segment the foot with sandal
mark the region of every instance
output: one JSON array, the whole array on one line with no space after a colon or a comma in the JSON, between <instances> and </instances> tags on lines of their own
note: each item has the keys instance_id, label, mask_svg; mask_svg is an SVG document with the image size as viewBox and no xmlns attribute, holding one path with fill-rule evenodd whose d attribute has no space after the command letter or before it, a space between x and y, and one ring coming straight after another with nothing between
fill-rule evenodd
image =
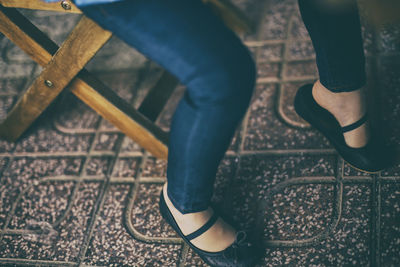
<instances>
[{"instance_id":1,"label":"foot with sandal","mask_svg":"<svg viewBox=\"0 0 400 267\"><path fill-rule=\"evenodd\" d=\"M302 86L298 91L295 98L295 109L298 114L326 137L345 161L355 168L364 172L373 173L380 171L386 167L390 161L385 154L385 150L382 144L370 134L369 119L365 103L365 98L364 87L350 92L342 92L338 93L330 91L317 80L313 85L309 84Z\"/></svg>"},{"instance_id":2,"label":"foot with sandal","mask_svg":"<svg viewBox=\"0 0 400 267\"><path fill-rule=\"evenodd\" d=\"M160 196L160 212L163 217L187 244L207 263L212 266L229 266L242 267L253 266L260 258L262 254L260 247L256 246L254 240L249 240L246 233L242 231L237 231L230 225L225 222L211 207L204 211L200 212L184 214L174 207L168 196L167 191L168 184L166 182Z\"/></svg>"}]
</instances>

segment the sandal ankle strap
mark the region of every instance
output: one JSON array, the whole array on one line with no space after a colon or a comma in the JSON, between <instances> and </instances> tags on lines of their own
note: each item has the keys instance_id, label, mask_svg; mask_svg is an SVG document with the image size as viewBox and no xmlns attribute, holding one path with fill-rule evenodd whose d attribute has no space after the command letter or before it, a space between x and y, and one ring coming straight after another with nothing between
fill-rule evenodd
<instances>
[{"instance_id":1,"label":"sandal ankle strap","mask_svg":"<svg viewBox=\"0 0 400 267\"><path fill-rule=\"evenodd\" d=\"M205 232L217 221L218 217L218 215L214 212L210 219L208 220L206 224L205 224L197 230L194 232L190 234L185 236L188 240L191 240L199 236Z\"/></svg>"},{"instance_id":2,"label":"sandal ankle strap","mask_svg":"<svg viewBox=\"0 0 400 267\"><path fill-rule=\"evenodd\" d=\"M367 118L368 118L368 114L366 113L362 118L355 122L349 125L342 127L341 128L341 129L343 133L351 131L359 127L366 122Z\"/></svg>"}]
</instances>

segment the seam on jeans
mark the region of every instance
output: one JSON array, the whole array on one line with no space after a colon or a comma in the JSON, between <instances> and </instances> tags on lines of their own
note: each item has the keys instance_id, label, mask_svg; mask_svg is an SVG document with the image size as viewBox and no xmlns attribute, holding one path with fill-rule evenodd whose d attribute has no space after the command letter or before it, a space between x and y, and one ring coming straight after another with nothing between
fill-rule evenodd
<instances>
[{"instance_id":1,"label":"seam on jeans","mask_svg":"<svg viewBox=\"0 0 400 267\"><path fill-rule=\"evenodd\" d=\"M184 213L185 208L184 210L182 207L169 192L168 187L167 188L167 194L170 200L176 209L182 213Z\"/></svg>"},{"instance_id":2,"label":"seam on jeans","mask_svg":"<svg viewBox=\"0 0 400 267\"><path fill-rule=\"evenodd\" d=\"M175 208L176 208L182 213L188 213L192 211L193 210L198 210L193 208L193 204L192 206L191 204L189 208L187 208L186 200L184 204L179 203L173 196L169 198L172 200L170 201L174 203ZM187 180L188 174L188 169L187 167L184 171L183 176L183 188L185 189L187 184L188 178ZM193 135L197 132L192 130L198 128L197 126L198 122L196 122L196 124L192 126L188 139L188 143L190 143L189 140L193 139ZM186 103L185 97L184 95L181 99L182 105L186 105L187 106L191 109L195 109L194 108L193 106ZM185 150L184 155L187 155L190 146L186 146ZM192 119L197 121L198 113L194 111L195 117L196 118ZM186 159L187 158L183 159L186 160ZM168 194L168 189L167 192Z\"/></svg>"},{"instance_id":3,"label":"seam on jeans","mask_svg":"<svg viewBox=\"0 0 400 267\"><path fill-rule=\"evenodd\" d=\"M197 119L199 115L198 116L198 112L194 112L195 116L194 120L195 122L195 123L190 130L190 134L188 138L188 144L190 144L193 137L196 132L196 131L193 130L197 130L198 126L198 121ZM186 168L184 175L185 179L184 180L184 188L186 188L186 186L188 179L187 180L188 173L188 169L190 168ZM184 155L188 155L189 152L190 154L189 147L190 146L186 146L185 153ZM195 108L190 106L189 106L191 108ZM187 104L186 102L185 105ZM197 193L196 191L195 193Z\"/></svg>"},{"instance_id":4,"label":"seam on jeans","mask_svg":"<svg viewBox=\"0 0 400 267\"><path fill-rule=\"evenodd\" d=\"M99 11L104 17L109 18L110 16L108 12L101 6L99 6L97 7Z\"/></svg>"}]
</instances>

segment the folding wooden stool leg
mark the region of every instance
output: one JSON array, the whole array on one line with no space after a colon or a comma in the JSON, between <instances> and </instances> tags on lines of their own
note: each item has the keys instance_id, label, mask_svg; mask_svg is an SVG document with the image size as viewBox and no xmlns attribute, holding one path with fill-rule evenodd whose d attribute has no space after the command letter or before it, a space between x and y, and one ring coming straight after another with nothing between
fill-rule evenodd
<instances>
[{"instance_id":1,"label":"folding wooden stool leg","mask_svg":"<svg viewBox=\"0 0 400 267\"><path fill-rule=\"evenodd\" d=\"M167 146L168 140L167 133L163 131L149 120L120 98L111 90L105 86L89 73L83 69L71 83L70 86L71 91L79 98L95 110L106 119L110 121L123 132L155 156L166 160L168 152ZM60 48L61 53L59 57L64 57L67 61L75 65L73 70L67 72L68 77L62 77L58 80L50 79L48 66L55 66L60 74L65 74L62 62L57 61L53 64L52 55L57 49L57 46L45 35L14 9L10 9L0 6L0 30L10 39L34 59L38 63L43 66L50 62L46 69L42 74L36 86L30 87L35 89L34 100L47 98L47 93L54 89L60 90L62 84L69 83L66 81L71 80L72 73L81 68L85 60L80 60L76 65L72 60L71 55L64 53L70 51L71 45L78 50L73 53L73 57L79 56L89 49L90 52L88 56L84 56L86 59L94 55L96 44L80 44L79 40L71 40L70 48ZM12 112L0 126L0 135L7 137L11 140L15 140L16 138L13 132L20 133L19 121L31 121L29 113L30 107L26 105L30 101L22 99L15 108L17 110ZM86 24L92 29L90 34L103 34L103 37L94 37L98 47L109 38L109 34L85 17L81 22ZM36 114L40 113L42 108L35 106L34 111ZM51 81L51 84L43 85L47 80ZM44 88L46 93L35 88ZM10 133L10 127L14 127L14 131ZM10 119L11 114L17 121ZM67 65L66 69L72 67ZM76 39L77 35L72 35ZM58 51L54 58L58 55Z\"/></svg>"},{"instance_id":2,"label":"folding wooden stool leg","mask_svg":"<svg viewBox=\"0 0 400 267\"><path fill-rule=\"evenodd\" d=\"M153 123L160 113L177 83L176 78L165 72L155 87L151 89L139 108L139 112L133 108L88 72L83 70L74 78L79 71L94 54L106 41L108 33L104 35L105 31L87 19L81 22L95 28L102 37L96 38L96 43L90 45L81 40L84 45L80 47L79 37L82 32L76 32L76 40L64 48L62 47L52 61L52 57L58 49L57 45L15 10L5 8L0 5L0 30L42 66L49 64L40 76L17 103L6 119L0 126L0 135L11 140L17 139L22 133L40 114L71 80L70 89L75 95L109 121L144 148L157 157L166 159L168 152L167 146L168 140L168 135ZM251 31L252 26L236 7L225 0L202 0L210 3L220 16L224 19L228 26L237 31ZM51 4L45 4L38 0L0 0L0 4L10 7L17 7L42 10L50 10L74 13L82 13L70 1L66 0ZM89 55L85 55L70 71L64 73L64 59L79 58L86 49L90 49ZM56 78L56 80L50 79L48 77Z\"/></svg>"},{"instance_id":3,"label":"folding wooden stool leg","mask_svg":"<svg viewBox=\"0 0 400 267\"><path fill-rule=\"evenodd\" d=\"M2 128L7 131L1 133L7 137L19 137L31 124L51 103L61 92L104 44L111 36L111 33L103 30L88 18L84 17L73 30L68 38L56 53L37 79L33 83L30 87L18 101L8 115L6 119L2 124Z\"/></svg>"}]
</instances>

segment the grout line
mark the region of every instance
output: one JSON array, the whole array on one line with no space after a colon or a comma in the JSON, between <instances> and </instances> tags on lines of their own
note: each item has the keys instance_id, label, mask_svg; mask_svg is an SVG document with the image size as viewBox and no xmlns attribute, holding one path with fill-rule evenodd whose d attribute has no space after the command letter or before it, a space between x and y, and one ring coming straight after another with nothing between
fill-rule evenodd
<instances>
[{"instance_id":1,"label":"grout line","mask_svg":"<svg viewBox=\"0 0 400 267\"><path fill-rule=\"evenodd\" d=\"M370 262L371 266L378 267L379 267L379 262L378 264L379 259L380 258L376 256L379 254L378 249L377 234L379 230L378 227L379 227L379 223L377 221L378 217L377 210L378 206L377 199L377 195L378 189L377 180L375 176L373 176L373 182L370 188L371 190L371 194L370 205L371 209L370 218L371 219L370 226Z\"/></svg>"},{"instance_id":2,"label":"grout line","mask_svg":"<svg viewBox=\"0 0 400 267\"><path fill-rule=\"evenodd\" d=\"M43 260L36 260L17 258L19 259L11 258L0 258L0 264L6 264L1 266L52 266L64 266L62 267L71 266L76 266L76 262L64 261Z\"/></svg>"},{"instance_id":3,"label":"grout line","mask_svg":"<svg viewBox=\"0 0 400 267\"><path fill-rule=\"evenodd\" d=\"M179 263L177 267L184 267L188 256L189 249L189 245L184 242L183 241L183 245L182 252L180 258Z\"/></svg>"},{"instance_id":4,"label":"grout line","mask_svg":"<svg viewBox=\"0 0 400 267\"><path fill-rule=\"evenodd\" d=\"M375 237L376 243L376 263L375 267L377 267L381 266L381 242L380 244L381 236L381 184L380 180L379 175L374 175L376 180L377 180L377 196L376 194L377 199L376 204L377 204L376 211L376 239Z\"/></svg>"}]
</instances>

